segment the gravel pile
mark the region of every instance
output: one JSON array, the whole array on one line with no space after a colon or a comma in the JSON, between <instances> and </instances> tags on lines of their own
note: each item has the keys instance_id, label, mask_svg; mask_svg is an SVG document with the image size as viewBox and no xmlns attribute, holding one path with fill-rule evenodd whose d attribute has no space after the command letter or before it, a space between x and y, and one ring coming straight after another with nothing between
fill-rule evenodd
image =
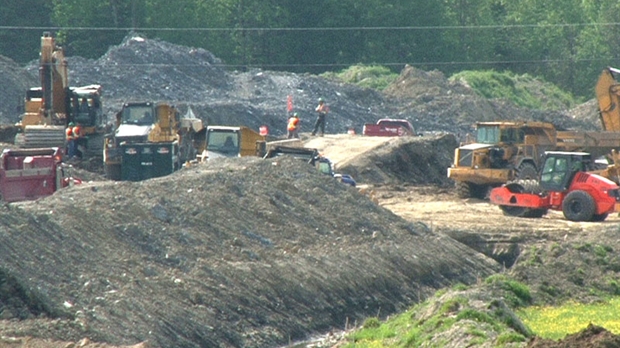
<instances>
[{"instance_id":1,"label":"gravel pile","mask_svg":"<svg viewBox=\"0 0 620 348\"><path fill-rule=\"evenodd\" d=\"M314 108L319 97L325 98L331 109L327 129L329 133L344 133L351 127L359 133L365 123L388 117L409 119L421 132L448 132L460 134L470 131L470 126L476 121L508 119L544 120L553 122L561 128L595 129L597 124L570 117L567 113L520 109L504 101L492 101L479 97L466 85L450 81L439 71L425 72L406 65L399 78L383 93L333 81L312 75L250 69L245 72L224 70L222 61L207 50L177 45L132 34L117 46L110 47L107 53L95 61L77 57L68 57L71 85L77 86L97 83L103 86L105 100L104 107L109 121L123 102L132 100L167 101L176 104L183 113L190 106L198 117L211 124L246 125L256 129L262 125L268 125L273 135L285 135L285 121L287 117L287 96L292 96L295 111L300 113L303 131L309 131L315 120ZM37 86L38 61L24 68L3 61L0 65L0 76L9 75L0 87L0 123L14 123L18 117L16 111L20 97L28 86Z\"/></svg>"}]
</instances>

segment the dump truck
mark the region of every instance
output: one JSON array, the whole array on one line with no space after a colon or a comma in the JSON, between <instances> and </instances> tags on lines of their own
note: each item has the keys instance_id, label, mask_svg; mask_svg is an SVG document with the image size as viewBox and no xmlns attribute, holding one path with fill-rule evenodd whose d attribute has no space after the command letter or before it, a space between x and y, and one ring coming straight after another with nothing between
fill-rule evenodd
<instances>
[{"instance_id":1,"label":"dump truck","mask_svg":"<svg viewBox=\"0 0 620 348\"><path fill-rule=\"evenodd\" d=\"M12 202L32 200L51 195L58 190L65 187L81 183L81 180L70 176L70 167L62 162L63 153L61 148L54 147L50 148L14 149L5 149L0 156L0 200L7 202Z\"/></svg>"},{"instance_id":2,"label":"dump truck","mask_svg":"<svg viewBox=\"0 0 620 348\"><path fill-rule=\"evenodd\" d=\"M455 150L454 161L448 171L448 177L456 182L457 195L462 198L487 198L490 190L512 180L536 178L543 163L543 156L545 151L579 151L588 152L596 158L607 155L614 149L620 148L620 132L613 132L557 131L553 124L544 122L506 121L500 122L480 122L475 125L476 131L476 141L471 143L462 145Z\"/></svg>"},{"instance_id":3,"label":"dump truck","mask_svg":"<svg viewBox=\"0 0 620 348\"><path fill-rule=\"evenodd\" d=\"M102 110L102 87L96 84L79 87L70 87L68 76L68 68L63 49L55 44L55 40L49 32L44 32L41 38L41 46L39 66L39 74L41 85L27 90L24 99L24 111L16 125L17 131L15 138L15 144L21 148L34 148L59 147L64 149L66 145L65 130L70 122L81 125L83 136L80 141L81 152L85 155L99 155L103 146L103 135L106 131L107 123Z\"/></svg>"},{"instance_id":4,"label":"dump truck","mask_svg":"<svg viewBox=\"0 0 620 348\"><path fill-rule=\"evenodd\" d=\"M260 148L266 141L267 137L246 126L232 126L210 125L206 129L206 146L205 151L201 157L205 160L227 157L257 156L261 152Z\"/></svg>"},{"instance_id":5,"label":"dump truck","mask_svg":"<svg viewBox=\"0 0 620 348\"><path fill-rule=\"evenodd\" d=\"M536 178L544 162L542 157L545 151L577 151L588 152L595 158L608 155L612 150L620 148L620 85L616 78L620 70L608 66L601 73L595 86L595 93L598 103L602 132L571 131L557 131L551 123L502 121L498 122L480 122L475 125L476 133L476 140L472 142L468 141L455 150L454 161L448 171L448 177L455 180L457 195L462 198L487 198L491 189L512 180Z\"/></svg>"},{"instance_id":6,"label":"dump truck","mask_svg":"<svg viewBox=\"0 0 620 348\"><path fill-rule=\"evenodd\" d=\"M205 130L202 121L197 118L181 118L179 112L175 106L164 102L126 102L117 114L114 132L106 135L104 143L103 156L106 177L112 180L131 181L138 181L167 175L182 168L183 164L196 159L197 154L202 153L205 147Z\"/></svg>"},{"instance_id":7,"label":"dump truck","mask_svg":"<svg viewBox=\"0 0 620 348\"><path fill-rule=\"evenodd\" d=\"M416 135L416 131L410 122L404 119L380 119L374 124L370 123L364 124L362 134L366 136L411 136Z\"/></svg>"},{"instance_id":8,"label":"dump truck","mask_svg":"<svg viewBox=\"0 0 620 348\"><path fill-rule=\"evenodd\" d=\"M579 152L559 152L551 151L545 153L543 168L537 181L523 180L509 183L497 188L492 189L490 193L490 202L498 205L505 215L535 218L544 216L549 210L561 210L566 219L573 221L604 221L610 213L620 211L620 188L617 183L601 175L587 172L592 166L592 158L589 153Z\"/></svg>"}]
</instances>

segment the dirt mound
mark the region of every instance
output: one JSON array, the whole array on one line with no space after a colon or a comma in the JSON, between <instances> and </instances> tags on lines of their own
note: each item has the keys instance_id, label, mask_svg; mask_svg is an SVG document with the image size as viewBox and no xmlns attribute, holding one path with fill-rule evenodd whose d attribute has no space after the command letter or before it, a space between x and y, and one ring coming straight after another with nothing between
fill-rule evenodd
<instances>
[{"instance_id":1,"label":"dirt mound","mask_svg":"<svg viewBox=\"0 0 620 348\"><path fill-rule=\"evenodd\" d=\"M26 90L32 86L38 86L38 82L37 75L32 76L16 63L10 59L0 55L0 81L3 81L0 85L0 123L7 124L13 124L17 122L20 114L20 107Z\"/></svg>"},{"instance_id":2,"label":"dirt mound","mask_svg":"<svg viewBox=\"0 0 620 348\"><path fill-rule=\"evenodd\" d=\"M194 166L166 177L137 183L97 182L68 188L42 200L4 206L0 210L0 274L5 289L0 311L5 319L22 319L4 322L0 334L7 336L29 336L77 341L83 337L111 344L133 344L147 340L156 346L243 346L272 347L372 315L392 313L452 282L470 283L499 269L497 264L452 239L433 234L424 224L409 223L375 204L355 190L315 171L311 166L294 159L267 160L242 158L210 162L208 166Z\"/></svg>"},{"instance_id":3,"label":"dirt mound","mask_svg":"<svg viewBox=\"0 0 620 348\"><path fill-rule=\"evenodd\" d=\"M592 123L590 118L583 114L576 118L574 114L569 116L566 111L549 111L533 110L516 107L513 103L505 100L491 100L478 96L470 87L459 82L449 81L442 73L437 71L425 72L410 66L406 66L395 81L383 91L386 95L399 101L393 103L397 109L396 114L398 118L405 118L411 121L420 131L440 131L453 133L460 137L472 131L472 126L475 122L484 121L511 120L526 120L550 122L560 129L569 129L596 130L598 122Z\"/></svg>"},{"instance_id":4,"label":"dirt mound","mask_svg":"<svg viewBox=\"0 0 620 348\"><path fill-rule=\"evenodd\" d=\"M425 72L410 66L405 67L398 78L384 93L311 75L253 69L244 72L224 70L224 63L207 50L182 46L147 38L136 33L129 35L120 45L111 47L105 55L95 60L67 56L69 67L69 79L72 86L99 84L103 86L105 114L110 122L123 102L134 100L167 101L175 104L184 112L190 106L198 117L210 124L245 125L257 129L261 125L268 125L273 135L284 135L287 116L287 96L292 96L295 111L299 112L304 130L309 131L316 116L313 110L319 97L325 98L331 109L327 127L328 133L345 133L351 128L361 134L363 124L383 118L395 117L408 119L422 132L447 132L462 135L470 131L473 122L504 119L537 120L550 121L563 128L591 129L595 125L568 117L564 112L544 112L519 108L506 101L485 99L476 95L468 86L447 80L440 71ZM13 64L0 64L0 76L7 75L6 84L0 87L0 97L6 110L0 116L0 123L15 123L17 116L16 110L23 92L29 87L37 86L38 62L33 62L23 70Z\"/></svg>"},{"instance_id":5,"label":"dirt mound","mask_svg":"<svg viewBox=\"0 0 620 348\"><path fill-rule=\"evenodd\" d=\"M620 347L620 336L615 335L603 328L592 324L590 324L587 328L575 334L570 335L559 341L555 341L546 339L536 338L529 342L526 348L601 348L606 347L610 348L615 347Z\"/></svg>"}]
</instances>

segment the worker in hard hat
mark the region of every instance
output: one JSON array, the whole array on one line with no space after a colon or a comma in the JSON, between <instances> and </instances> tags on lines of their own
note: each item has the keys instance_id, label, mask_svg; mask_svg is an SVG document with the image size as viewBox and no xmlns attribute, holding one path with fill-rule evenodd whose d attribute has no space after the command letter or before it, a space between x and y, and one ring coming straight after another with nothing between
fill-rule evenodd
<instances>
[{"instance_id":1,"label":"worker in hard hat","mask_svg":"<svg viewBox=\"0 0 620 348\"><path fill-rule=\"evenodd\" d=\"M74 129L75 125L74 122L70 122L67 127L65 131L66 141L67 158L70 159L75 156L76 148L76 143L74 135Z\"/></svg>"},{"instance_id":2,"label":"worker in hard hat","mask_svg":"<svg viewBox=\"0 0 620 348\"><path fill-rule=\"evenodd\" d=\"M318 114L317 120L316 120L314 128L312 135L316 135L320 130L320 135L322 136L324 135L326 120L326 116L329 111L329 108L323 99L324 98L319 98L318 103L319 103L315 110Z\"/></svg>"},{"instance_id":3,"label":"worker in hard hat","mask_svg":"<svg viewBox=\"0 0 620 348\"><path fill-rule=\"evenodd\" d=\"M295 112L288 120L287 127L287 138L290 139L296 138L298 139L300 138L298 133L299 129L299 117L298 113Z\"/></svg>"},{"instance_id":4,"label":"worker in hard hat","mask_svg":"<svg viewBox=\"0 0 620 348\"><path fill-rule=\"evenodd\" d=\"M85 139L83 136L83 130L80 124L78 123L74 125L72 129L74 146L74 153L73 157L69 157L75 159L80 159L82 156L82 152L79 147L83 147L83 143Z\"/></svg>"}]
</instances>

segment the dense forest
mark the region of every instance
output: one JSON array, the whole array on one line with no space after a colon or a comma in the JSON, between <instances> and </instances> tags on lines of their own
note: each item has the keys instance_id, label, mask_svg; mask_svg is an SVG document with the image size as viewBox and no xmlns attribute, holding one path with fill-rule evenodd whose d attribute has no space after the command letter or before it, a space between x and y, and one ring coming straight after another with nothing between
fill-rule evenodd
<instances>
[{"instance_id":1,"label":"dense forest","mask_svg":"<svg viewBox=\"0 0 620 348\"><path fill-rule=\"evenodd\" d=\"M579 1L575 0L390 0L174 0L0 0L0 53L22 64L37 58L42 31L51 31L65 49L67 55L97 58L104 54L110 45L117 45L131 31L179 44L207 49L222 60L229 69L259 68L314 73L339 70L355 64L380 65L398 72L406 63L425 70L437 69L448 75L464 70L496 70L539 76L578 96L590 98L595 81L603 67L619 65L620 33L617 15L620 11L620 3L616 0Z\"/></svg>"}]
</instances>

